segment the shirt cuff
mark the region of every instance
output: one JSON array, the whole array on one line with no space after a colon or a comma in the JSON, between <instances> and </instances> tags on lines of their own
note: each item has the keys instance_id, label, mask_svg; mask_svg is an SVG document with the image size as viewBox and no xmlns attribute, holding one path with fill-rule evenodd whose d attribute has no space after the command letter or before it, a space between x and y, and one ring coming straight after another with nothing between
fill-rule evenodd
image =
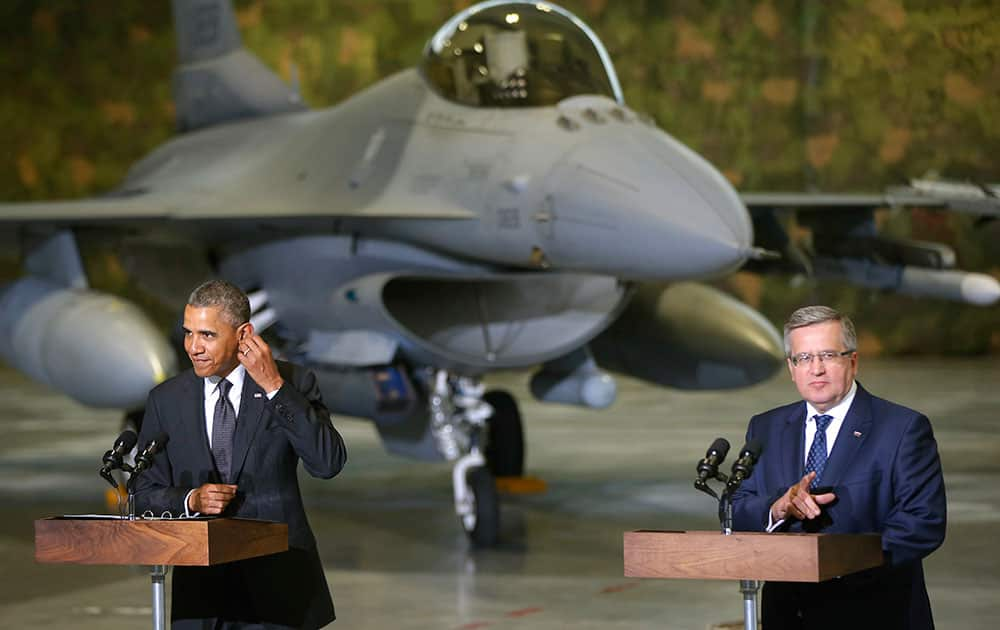
<instances>
[{"instance_id":1,"label":"shirt cuff","mask_svg":"<svg viewBox=\"0 0 1000 630\"><path fill-rule=\"evenodd\" d=\"M785 519L781 519L775 522L769 510L769 514L768 523L765 532L770 533L782 525L785 521Z\"/></svg>"},{"instance_id":2,"label":"shirt cuff","mask_svg":"<svg viewBox=\"0 0 1000 630\"><path fill-rule=\"evenodd\" d=\"M188 518L200 516L200 512L193 513L189 512L189 505L188 500L190 496L194 493L196 489L192 489L185 495L184 502L184 517Z\"/></svg>"}]
</instances>

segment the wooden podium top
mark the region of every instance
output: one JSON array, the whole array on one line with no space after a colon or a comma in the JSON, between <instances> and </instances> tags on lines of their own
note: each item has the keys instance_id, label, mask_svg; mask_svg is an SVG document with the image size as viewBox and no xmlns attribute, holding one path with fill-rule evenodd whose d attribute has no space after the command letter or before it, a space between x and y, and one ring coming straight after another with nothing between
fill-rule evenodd
<instances>
[{"instance_id":1,"label":"wooden podium top","mask_svg":"<svg viewBox=\"0 0 1000 630\"><path fill-rule=\"evenodd\" d=\"M708 531L651 531L641 530L624 533L624 575L630 577L707 579L762 580L804 582L817 582L882 565L881 537L877 534L850 534L760 533L739 532L729 535Z\"/></svg>"},{"instance_id":2,"label":"wooden podium top","mask_svg":"<svg viewBox=\"0 0 1000 630\"><path fill-rule=\"evenodd\" d=\"M52 563L207 566L285 551L288 547L287 524L232 518L157 520L131 520L55 517L35 521L35 558L37 562Z\"/></svg>"}]
</instances>

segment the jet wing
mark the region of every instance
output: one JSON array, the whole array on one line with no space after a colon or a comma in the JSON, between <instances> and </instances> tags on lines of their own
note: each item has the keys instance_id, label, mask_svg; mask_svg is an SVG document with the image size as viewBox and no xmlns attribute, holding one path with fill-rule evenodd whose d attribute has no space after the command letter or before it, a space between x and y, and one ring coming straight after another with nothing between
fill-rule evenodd
<instances>
[{"instance_id":1,"label":"jet wing","mask_svg":"<svg viewBox=\"0 0 1000 630\"><path fill-rule=\"evenodd\" d=\"M1000 184L977 185L968 183L914 179L909 185L890 187L883 193L842 194L797 192L765 192L743 193L739 196L750 210L763 209L796 208L806 210L833 209L867 209L883 207L913 207L938 208L984 216L1000 217Z\"/></svg>"},{"instance_id":2,"label":"jet wing","mask_svg":"<svg viewBox=\"0 0 1000 630\"><path fill-rule=\"evenodd\" d=\"M882 194L775 193L743 193L740 198L751 211L759 257L746 265L749 270L800 273L843 280L860 286L987 306L1000 301L1000 283L988 274L967 272L956 268L957 255L947 244L894 238L879 233L873 212L879 208L933 208L971 214L986 222L1000 216L1000 184L984 185L931 180L911 180L910 185L890 188ZM811 244L795 243L778 213L786 209L796 211L796 222L811 229Z\"/></svg>"},{"instance_id":3,"label":"jet wing","mask_svg":"<svg viewBox=\"0 0 1000 630\"><path fill-rule=\"evenodd\" d=\"M141 219L168 219L179 210L181 201L175 198L143 195L134 196L93 198L74 200L14 203L0 203L0 222L43 222L66 223L86 223Z\"/></svg>"},{"instance_id":4,"label":"jet wing","mask_svg":"<svg viewBox=\"0 0 1000 630\"><path fill-rule=\"evenodd\" d=\"M175 221L224 219L230 220L279 219L299 219L341 217L417 218L424 219L468 219L479 216L466 208L454 206L437 199L427 199L424 208L412 198L404 200L395 198L393 194L385 194L371 203L345 211L339 209L254 199L247 197L230 198L206 193L165 192L124 194L77 200L13 203L0 203L0 222L49 222L63 224L83 224L151 220Z\"/></svg>"}]
</instances>

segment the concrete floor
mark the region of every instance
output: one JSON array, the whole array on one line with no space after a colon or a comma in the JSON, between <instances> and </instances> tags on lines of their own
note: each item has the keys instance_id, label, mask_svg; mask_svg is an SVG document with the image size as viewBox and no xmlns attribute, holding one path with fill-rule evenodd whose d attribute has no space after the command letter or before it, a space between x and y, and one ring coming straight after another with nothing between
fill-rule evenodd
<instances>
[{"instance_id":1,"label":"concrete floor","mask_svg":"<svg viewBox=\"0 0 1000 630\"><path fill-rule=\"evenodd\" d=\"M622 378L618 403L605 413L535 403L525 392L524 374L491 378L491 384L512 389L522 400L528 444L527 471L549 482L546 494L505 498L502 515L503 546L489 551L470 551L452 511L449 466L410 462L385 455L368 423L342 420L336 423L347 441L350 460L343 474L331 481L304 479L304 492L340 617L334 627L371 629L706 628L713 624L742 619L741 599L735 583L623 579L622 532L638 528L715 529L713 501L690 487L695 463L715 436L725 436L738 447L750 414L793 399L793 386L784 375L751 389L726 393L684 393L653 388ZM139 568L38 565L33 562L33 519L57 514L103 511L104 482L96 475L100 456L118 433L118 414L85 409L3 368L0 372L3 440L0 444L0 499L6 517L0 521L0 628L57 627L110 630L150 626L149 578ZM949 498L949 538L925 563L938 629L993 629L1000 620L1000 553L995 545L1000 506L1000 361L988 359L964 361L862 361L861 379L871 391L921 410L931 417L942 452Z\"/></svg>"}]
</instances>

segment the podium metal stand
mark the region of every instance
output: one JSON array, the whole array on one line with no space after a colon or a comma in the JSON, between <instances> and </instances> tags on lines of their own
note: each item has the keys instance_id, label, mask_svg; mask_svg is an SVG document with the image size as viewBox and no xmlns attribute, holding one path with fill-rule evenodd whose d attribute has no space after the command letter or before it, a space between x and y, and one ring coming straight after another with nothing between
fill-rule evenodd
<instances>
[{"instance_id":1,"label":"podium metal stand","mask_svg":"<svg viewBox=\"0 0 1000 630\"><path fill-rule=\"evenodd\" d=\"M624 573L626 577L677 579L708 579L739 580L744 598L745 629L756 628L756 587L755 581L819 582L882 565L881 536L874 534L737 533L727 535L712 531L662 531L640 530L624 533Z\"/></svg>"},{"instance_id":2,"label":"podium metal stand","mask_svg":"<svg viewBox=\"0 0 1000 630\"><path fill-rule=\"evenodd\" d=\"M149 565L152 585L153 609L153 629L165 629L165 578L168 565L208 566L286 551L288 547L287 525L283 523L231 518L160 520L140 520L55 517L35 521L35 561L42 563L129 565Z\"/></svg>"}]
</instances>

